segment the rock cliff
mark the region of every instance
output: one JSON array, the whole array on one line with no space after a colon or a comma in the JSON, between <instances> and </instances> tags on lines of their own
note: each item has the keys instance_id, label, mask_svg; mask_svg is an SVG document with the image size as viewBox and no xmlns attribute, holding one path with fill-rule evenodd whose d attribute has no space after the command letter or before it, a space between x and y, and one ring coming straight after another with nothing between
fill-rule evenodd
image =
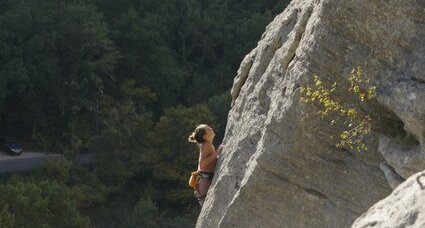
<instances>
[{"instance_id":1,"label":"rock cliff","mask_svg":"<svg viewBox=\"0 0 425 228\"><path fill-rule=\"evenodd\" d=\"M225 146L216 169L216 174L197 222L197 227L350 227L355 219L375 203L389 195L394 188L411 175L425 168L425 0L357 0L295 0L268 25L257 46L243 60L235 78L231 92L233 99L223 142ZM345 90L340 89L335 92L343 101L369 113L375 118L377 124L365 142L369 150L360 152L336 147L338 135L343 126L337 124L333 126L316 115L318 107L300 102L300 87L312 81L313 75L317 75L324 83L347 84L347 76L356 66L362 66L364 73L377 86L377 99L367 105L355 103Z\"/></svg>"},{"instance_id":2,"label":"rock cliff","mask_svg":"<svg viewBox=\"0 0 425 228\"><path fill-rule=\"evenodd\" d=\"M378 202L354 222L352 228L393 227L402 227L421 228L425 227L425 172L421 172L412 176L394 190L392 194L383 200Z\"/></svg>"}]
</instances>

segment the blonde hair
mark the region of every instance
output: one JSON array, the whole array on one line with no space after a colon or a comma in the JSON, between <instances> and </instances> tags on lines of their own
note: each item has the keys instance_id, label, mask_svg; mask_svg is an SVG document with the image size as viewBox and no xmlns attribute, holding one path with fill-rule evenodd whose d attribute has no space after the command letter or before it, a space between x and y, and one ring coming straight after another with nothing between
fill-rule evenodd
<instances>
[{"instance_id":1,"label":"blonde hair","mask_svg":"<svg viewBox=\"0 0 425 228\"><path fill-rule=\"evenodd\" d=\"M211 128L206 124L199 124L196 128L190 135L188 138L188 142L191 143L201 143L205 142L204 138L203 137L206 133L207 132L207 128Z\"/></svg>"}]
</instances>

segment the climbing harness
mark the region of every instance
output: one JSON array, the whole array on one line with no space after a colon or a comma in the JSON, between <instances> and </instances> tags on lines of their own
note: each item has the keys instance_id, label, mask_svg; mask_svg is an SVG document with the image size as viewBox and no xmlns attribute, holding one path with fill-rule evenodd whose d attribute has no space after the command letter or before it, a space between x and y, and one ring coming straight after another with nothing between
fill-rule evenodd
<instances>
[{"instance_id":1,"label":"climbing harness","mask_svg":"<svg viewBox=\"0 0 425 228\"><path fill-rule=\"evenodd\" d=\"M197 199L201 206L202 206L206 196L206 193L205 195L201 194L199 187L199 183L201 180L202 179L207 179L211 181L212 181L214 174L214 173L207 172L203 172L198 170L199 171L192 172L191 179L189 182L191 182L193 185L193 179L195 179L196 180L193 187L194 189L194 194L196 199Z\"/></svg>"},{"instance_id":2,"label":"climbing harness","mask_svg":"<svg viewBox=\"0 0 425 228\"><path fill-rule=\"evenodd\" d=\"M201 178L206 179L212 180L213 179L214 173L210 172L206 172L200 171L200 175L198 177L200 181Z\"/></svg>"}]
</instances>

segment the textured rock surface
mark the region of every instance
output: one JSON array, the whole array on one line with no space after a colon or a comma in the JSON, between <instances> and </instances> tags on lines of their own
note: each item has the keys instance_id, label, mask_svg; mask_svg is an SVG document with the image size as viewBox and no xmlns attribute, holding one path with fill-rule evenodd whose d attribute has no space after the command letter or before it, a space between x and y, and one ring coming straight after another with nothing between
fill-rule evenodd
<instances>
[{"instance_id":1,"label":"textured rock surface","mask_svg":"<svg viewBox=\"0 0 425 228\"><path fill-rule=\"evenodd\" d=\"M425 227L425 172L421 172L412 176L406 181L394 190L391 195L377 203L354 222L352 228L361 228L400 227L421 228Z\"/></svg>"},{"instance_id":2,"label":"textured rock surface","mask_svg":"<svg viewBox=\"0 0 425 228\"><path fill-rule=\"evenodd\" d=\"M217 167L215 176L197 222L197 227L350 227L355 219L376 202L390 194L392 189L409 176L425 168L424 156L425 102L425 45L425 0L389 0L385 1L369 0L295 0L268 25L256 48L245 57L235 78L231 92L233 99L224 140L225 147ZM311 81L315 74L325 83L337 82L339 86L346 84L349 72L359 65L363 67L365 76L371 78L378 89L377 100L370 105L357 104L357 108L365 110L375 117L378 123L366 143L370 150L362 153L336 148L337 141L329 136L338 136L342 126L331 126L316 115L317 107L299 102L299 87ZM356 104L346 91L336 91L344 102Z\"/></svg>"}]
</instances>

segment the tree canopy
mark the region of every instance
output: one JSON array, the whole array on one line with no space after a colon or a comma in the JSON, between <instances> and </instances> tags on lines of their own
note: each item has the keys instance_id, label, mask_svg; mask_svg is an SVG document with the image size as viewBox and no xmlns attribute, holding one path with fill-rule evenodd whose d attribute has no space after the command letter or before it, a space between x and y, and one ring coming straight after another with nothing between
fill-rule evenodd
<instances>
[{"instance_id":1,"label":"tree canopy","mask_svg":"<svg viewBox=\"0 0 425 228\"><path fill-rule=\"evenodd\" d=\"M274 0L164 0L160 1L146 0L5 0L0 3L0 128L0 134L13 136L23 143L25 149L49 151L64 154L66 161L47 164L37 171L20 174L21 178L0 182L0 227L25 227L30 224L37 227L121 227L155 226L178 227L193 226L197 205L186 180L196 167L198 148L187 143L187 137L199 123L207 123L215 129L217 147L224 134L228 112L230 108L230 91L236 71L245 54L254 48L265 27L290 2ZM96 152L94 164L84 167L73 163L74 156L88 151Z\"/></svg>"}]
</instances>

